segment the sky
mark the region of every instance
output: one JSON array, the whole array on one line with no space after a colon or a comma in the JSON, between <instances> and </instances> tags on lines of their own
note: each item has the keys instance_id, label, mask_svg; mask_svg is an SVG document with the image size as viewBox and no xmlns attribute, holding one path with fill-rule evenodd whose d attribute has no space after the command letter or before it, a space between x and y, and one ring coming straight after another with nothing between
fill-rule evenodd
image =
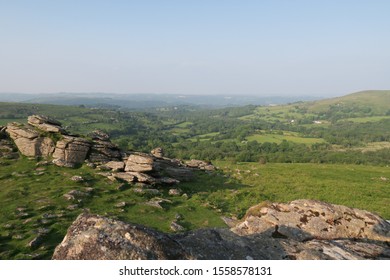
<instances>
[{"instance_id":1,"label":"sky","mask_svg":"<svg viewBox=\"0 0 390 280\"><path fill-rule=\"evenodd\" d=\"M255 95L261 96L290 95L335 96L368 89L390 89L390 1L369 0L365 1L329 0L170 0L126 0L33 0L0 0L0 92L42 93L75 92L148 93Z\"/></svg>"}]
</instances>

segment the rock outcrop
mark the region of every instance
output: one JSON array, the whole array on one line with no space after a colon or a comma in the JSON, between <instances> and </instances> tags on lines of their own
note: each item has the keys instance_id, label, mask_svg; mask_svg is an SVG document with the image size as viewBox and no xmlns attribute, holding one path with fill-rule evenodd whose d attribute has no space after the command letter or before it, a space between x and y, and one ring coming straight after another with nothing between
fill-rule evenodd
<instances>
[{"instance_id":1,"label":"rock outcrop","mask_svg":"<svg viewBox=\"0 0 390 280\"><path fill-rule=\"evenodd\" d=\"M152 155L157 158L163 158L164 156L164 152L162 148L160 147L156 147L158 148L153 149L151 152Z\"/></svg>"},{"instance_id":2,"label":"rock outcrop","mask_svg":"<svg viewBox=\"0 0 390 280\"><path fill-rule=\"evenodd\" d=\"M55 145L52 139L48 137L43 136L36 130L34 126L15 123L12 123L7 125L6 131L17 147L20 152L24 155L30 157L47 157L51 155L54 151Z\"/></svg>"},{"instance_id":3,"label":"rock outcrop","mask_svg":"<svg viewBox=\"0 0 390 280\"><path fill-rule=\"evenodd\" d=\"M90 134L92 141L82 137L71 135L63 128L60 122L46 116L38 115L28 116L28 124L12 123L8 124L5 130L9 136L14 142L21 154L30 157L53 157L53 163L59 166L74 167L83 163L87 158L90 162L103 163L114 161L122 161L122 155L120 149L109 140L109 136L104 132L97 130Z\"/></svg>"},{"instance_id":4,"label":"rock outcrop","mask_svg":"<svg viewBox=\"0 0 390 280\"><path fill-rule=\"evenodd\" d=\"M215 169L215 168L210 162L206 162L206 161L191 159L193 160L187 161L185 163L188 167L195 168L203 170L214 171Z\"/></svg>"},{"instance_id":5,"label":"rock outcrop","mask_svg":"<svg viewBox=\"0 0 390 280\"><path fill-rule=\"evenodd\" d=\"M340 205L334 205L320 201L300 200L296 200L288 204L278 203L273 203L266 206L258 205L249 209L245 221L239 224L232 230L239 235L249 235L264 232L268 230L272 227L278 226L278 233L284 236L300 241L304 241L310 239L331 239L354 238L387 241L390 242L390 225L378 216L374 214L364 210L355 209Z\"/></svg>"},{"instance_id":6,"label":"rock outcrop","mask_svg":"<svg viewBox=\"0 0 390 280\"><path fill-rule=\"evenodd\" d=\"M135 152L126 153L120 150L116 145L111 142L108 134L100 130L96 130L88 134L89 139L79 136L69 134L62 126L60 122L48 117L40 115L28 116L28 124L12 123L1 129L1 133L7 138L7 133L14 142L21 154L30 157L36 157L53 158L52 162L57 166L74 168L85 163L92 167L107 171L100 174L111 180L125 181L129 183L138 182L154 185L155 183L170 185L176 184L182 181L190 180L193 176L193 169L213 170L215 168L211 164L201 161L192 161L187 165L178 160L164 157L163 149L158 147L152 150L150 154ZM0 144L0 150L12 149L3 140Z\"/></svg>"},{"instance_id":7,"label":"rock outcrop","mask_svg":"<svg viewBox=\"0 0 390 280\"><path fill-rule=\"evenodd\" d=\"M379 217L366 211L310 200L299 200L286 204L275 203L251 208L244 219L230 229L203 229L175 234L165 234L140 225L130 224L96 215L85 213L80 215L70 227L62 243L58 245L54 252L53 259L390 259L390 224Z\"/></svg>"}]
</instances>

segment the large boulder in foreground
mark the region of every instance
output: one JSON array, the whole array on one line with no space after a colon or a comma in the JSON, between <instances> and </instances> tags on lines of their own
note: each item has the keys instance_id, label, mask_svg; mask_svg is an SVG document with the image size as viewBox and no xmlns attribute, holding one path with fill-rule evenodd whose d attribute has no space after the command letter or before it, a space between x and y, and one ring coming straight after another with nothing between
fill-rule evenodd
<instances>
[{"instance_id":1,"label":"large boulder in foreground","mask_svg":"<svg viewBox=\"0 0 390 280\"><path fill-rule=\"evenodd\" d=\"M390 224L378 216L365 210L355 209L340 205L335 205L319 201L309 200L296 200L288 204L278 203L274 203L266 205L258 205L250 208L247 213L245 220L237 225L232 231L240 235L249 235L264 232L273 227L278 226L278 232L286 237L302 241L313 238L330 240L346 238L368 239L373 240L390 241Z\"/></svg>"},{"instance_id":2,"label":"large boulder in foreground","mask_svg":"<svg viewBox=\"0 0 390 280\"><path fill-rule=\"evenodd\" d=\"M389 233L390 229L390 224L374 214L365 211L309 200L300 200L285 204L275 203L250 209L244 219L231 229L224 228L216 229L203 229L177 234L170 234L162 233L140 225L131 224L87 213L81 214L70 227L63 241L55 250L53 259L390 259ZM328 231L322 231L323 228L314 226L314 221L310 220L321 216L330 221L337 221L338 227L336 231L330 235ZM288 213L293 214L300 218L286 219ZM363 227L358 232L352 225L356 224ZM309 211L313 211L313 216L307 217ZM345 210L347 214L340 215L341 211ZM317 217L316 210L320 210Z\"/></svg>"}]
</instances>

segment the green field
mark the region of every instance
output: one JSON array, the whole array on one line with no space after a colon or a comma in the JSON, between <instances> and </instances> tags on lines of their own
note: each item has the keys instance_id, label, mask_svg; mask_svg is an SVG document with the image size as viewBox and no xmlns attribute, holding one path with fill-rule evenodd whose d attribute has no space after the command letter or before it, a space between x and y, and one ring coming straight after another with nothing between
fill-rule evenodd
<instances>
[{"instance_id":1,"label":"green field","mask_svg":"<svg viewBox=\"0 0 390 280\"><path fill-rule=\"evenodd\" d=\"M343 120L348 121L349 121L357 123L377 122L386 119L390 119L390 116L375 116L371 117L367 117L355 118L349 118Z\"/></svg>"},{"instance_id":2,"label":"green field","mask_svg":"<svg viewBox=\"0 0 390 280\"><path fill-rule=\"evenodd\" d=\"M317 143L325 143L324 139L318 138L301 137L298 133L284 131L280 134L272 133L265 133L252 135L245 138L249 141L256 141L260 143L264 143L267 142L280 144L283 140L290 141L295 143L299 143L303 144L310 145Z\"/></svg>"},{"instance_id":3,"label":"green field","mask_svg":"<svg viewBox=\"0 0 390 280\"><path fill-rule=\"evenodd\" d=\"M213 132L211 133L201 134L194 137L189 138L190 141L208 141L212 139L212 137L219 135L219 132Z\"/></svg>"},{"instance_id":4,"label":"green field","mask_svg":"<svg viewBox=\"0 0 390 280\"><path fill-rule=\"evenodd\" d=\"M180 123L176 125L175 126L175 127L182 128L187 128L194 123L190 122L183 122L181 123Z\"/></svg>"},{"instance_id":5,"label":"green field","mask_svg":"<svg viewBox=\"0 0 390 280\"><path fill-rule=\"evenodd\" d=\"M239 181L243 186L237 195L241 195L243 199L232 203L230 207L235 208L234 204L237 203L245 209L249 206L257 203L262 200L266 200L284 202L302 198L315 199L362 209L375 212L387 219L390 218L390 177L390 167L363 166L359 165L317 164L269 164L261 165L257 163L249 163L233 164L225 162L216 162L223 172L228 174L232 174L232 178Z\"/></svg>"},{"instance_id":6,"label":"green field","mask_svg":"<svg viewBox=\"0 0 390 280\"><path fill-rule=\"evenodd\" d=\"M26 122L26 119L25 118L19 119L13 118L11 119L7 118L3 118L5 119L0 119L0 125L4 125L4 126L8 124L9 123L15 122L24 123Z\"/></svg>"}]
</instances>

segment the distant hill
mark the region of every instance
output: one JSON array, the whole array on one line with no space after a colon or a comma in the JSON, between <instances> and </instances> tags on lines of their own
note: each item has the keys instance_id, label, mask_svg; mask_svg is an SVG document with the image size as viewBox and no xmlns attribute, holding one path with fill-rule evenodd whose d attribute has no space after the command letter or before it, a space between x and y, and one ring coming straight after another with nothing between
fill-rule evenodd
<instances>
[{"instance_id":1,"label":"distant hill","mask_svg":"<svg viewBox=\"0 0 390 280\"><path fill-rule=\"evenodd\" d=\"M63 93L41 94L18 94L0 93L0 102L16 102L42 104L67 105L84 105L88 107L120 107L133 109L137 109L161 107L168 107L184 105L191 105L214 108L231 107L235 106L256 105L284 104L292 102L314 100L318 98L311 96L261 96L231 95L188 95L166 94L124 94L102 93Z\"/></svg>"},{"instance_id":2,"label":"distant hill","mask_svg":"<svg viewBox=\"0 0 390 280\"><path fill-rule=\"evenodd\" d=\"M370 109L374 115L383 115L390 112L390 90L370 90L366 91L362 91L335 98L321 100L307 103L307 107L308 111L317 113L327 111L333 107L337 106L353 110L364 110L364 108L370 108Z\"/></svg>"}]
</instances>

